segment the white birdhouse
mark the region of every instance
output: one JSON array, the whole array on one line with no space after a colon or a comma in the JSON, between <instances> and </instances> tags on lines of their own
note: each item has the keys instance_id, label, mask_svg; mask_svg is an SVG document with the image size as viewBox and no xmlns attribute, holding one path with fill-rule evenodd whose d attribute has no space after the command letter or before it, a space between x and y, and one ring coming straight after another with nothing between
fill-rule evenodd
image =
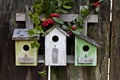
<instances>
[{"instance_id":1,"label":"white birdhouse","mask_svg":"<svg viewBox=\"0 0 120 80\"><path fill-rule=\"evenodd\" d=\"M39 39L39 35L33 36L35 37L30 37L27 32L28 29L15 29L13 34L12 39L15 40L15 56L16 66L37 66L38 61L37 60L38 52L37 54L38 50L35 48L31 48L31 43L35 42L34 41L34 40L38 40Z\"/></svg>"},{"instance_id":2,"label":"white birdhouse","mask_svg":"<svg viewBox=\"0 0 120 80\"><path fill-rule=\"evenodd\" d=\"M58 25L54 25L52 28L45 32L47 33L45 36L45 65L58 66L65 66L66 64L66 36L70 36L67 34L66 33L66 32L61 29Z\"/></svg>"}]
</instances>

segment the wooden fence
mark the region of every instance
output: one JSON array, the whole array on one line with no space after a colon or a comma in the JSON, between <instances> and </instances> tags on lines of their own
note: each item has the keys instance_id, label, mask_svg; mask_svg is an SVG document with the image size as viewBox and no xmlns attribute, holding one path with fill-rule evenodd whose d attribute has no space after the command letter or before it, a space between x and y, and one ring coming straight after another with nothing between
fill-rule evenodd
<instances>
[{"instance_id":1,"label":"wooden fence","mask_svg":"<svg viewBox=\"0 0 120 80\"><path fill-rule=\"evenodd\" d=\"M108 61L109 55L111 60L110 69L110 80L120 80L120 75L119 77L120 71L120 60L119 56L120 52L119 45L120 36L119 27L120 26L119 21L120 17L119 19L120 9L119 11L120 5L119 6L120 0L113 0L113 12L112 21L111 23L110 20L110 0L104 0L103 5L98 15L98 24L93 24L89 23L88 26L87 33L88 31L88 36L98 42L100 42L99 43L101 47L99 49L98 47L97 62L97 66L93 67L75 67L74 64L67 64L67 66L65 67L52 67L51 72L52 70L51 80L107 80L108 78ZM16 13L21 13L19 12L25 13L25 4L32 5L34 0L1 0L0 3L0 80L47 80L47 76L49 75L41 76L37 73L40 71L48 71L48 68L43 63L39 63L38 66L34 67L21 67L15 66L15 43L12 39L12 36L14 28L24 28L25 26L25 22L16 22L15 17L16 19ZM72 46L68 48L69 50L68 54L73 55L74 53L74 45L70 45ZM74 44L74 42L73 38L69 38L68 41ZM77 11L75 10L73 11L70 12L72 13L76 13ZM44 51L42 51L42 54L44 54ZM78 0L79 2L82 0Z\"/></svg>"}]
</instances>

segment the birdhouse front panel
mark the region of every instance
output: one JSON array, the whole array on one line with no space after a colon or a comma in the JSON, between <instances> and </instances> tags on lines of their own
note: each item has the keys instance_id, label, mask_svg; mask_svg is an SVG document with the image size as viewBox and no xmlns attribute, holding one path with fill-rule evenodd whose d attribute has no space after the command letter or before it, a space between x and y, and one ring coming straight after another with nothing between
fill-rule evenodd
<instances>
[{"instance_id":1,"label":"birdhouse front panel","mask_svg":"<svg viewBox=\"0 0 120 80\"><path fill-rule=\"evenodd\" d=\"M96 66L97 62L97 47L94 45L78 37L75 37L75 65L78 66Z\"/></svg>"},{"instance_id":2,"label":"birdhouse front panel","mask_svg":"<svg viewBox=\"0 0 120 80\"><path fill-rule=\"evenodd\" d=\"M45 36L45 65L60 66L65 66L66 64L66 35L59 30L58 28L54 28L50 33Z\"/></svg>"},{"instance_id":3,"label":"birdhouse front panel","mask_svg":"<svg viewBox=\"0 0 120 80\"><path fill-rule=\"evenodd\" d=\"M16 50L15 48L16 52L16 66L36 66L37 64L37 49L35 48L32 49L31 47L31 43L34 41L15 41L15 46Z\"/></svg>"}]
</instances>

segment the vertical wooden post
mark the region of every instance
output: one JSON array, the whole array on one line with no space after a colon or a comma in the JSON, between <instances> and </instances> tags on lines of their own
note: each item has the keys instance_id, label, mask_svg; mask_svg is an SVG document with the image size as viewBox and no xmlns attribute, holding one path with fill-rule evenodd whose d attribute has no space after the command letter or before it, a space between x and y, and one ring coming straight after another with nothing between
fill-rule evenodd
<instances>
[{"instance_id":1,"label":"vertical wooden post","mask_svg":"<svg viewBox=\"0 0 120 80\"><path fill-rule=\"evenodd\" d=\"M87 29L88 25L86 24L88 24L86 20L84 24L84 33L83 33L86 37L87 35Z\"/></svg>"},{"instance_id":2,"label":"vertical wooden post","mask_svg":"<svg viewBox=\"0 0 120 80\"><path fill-rule=\"evenodd\" d=\"M83 33L86 37L87 35L87 28L88 27L87 23L88 25L87 20L84 21L83 29ZM80 10L81 12L81 9L86 8L88 8L88 6L80 6ZM81 14L82 13L80 13L80 14Z\"/></svg>"},{"instance_id":3,"label":"vertical wooden post","mask_svg":"<svg viewBox=\"0 0 120 80\"><path fill-rule=\"evenodd\" d=\"M14 20L14 16L13 18L15 11L15 7L14 3L17 1L11 0L12 1L4 0L0 0L0 33L1 31L0 39L1 37L0 42L1 40L0 47L2 52L1 54L0 61L1 59L0 64L0 80L14 80L15 76L15 68L14 64L15 66L14 61L15 61L14 58L14 40L13 42L11 38L12 32L15 26L13 24Z\"/></svg>"},{"instance_id":4,"label":"vertical wooden post","mask_svg":"<svg viewBox=\"0 0 120 80\"><path fill-rule=\"evenodd\" d=\"M113 0L112 15L112 26L111 33L112 31L111 42L111 63L110 76L110 80L120 80L120 74L119 76L120 72L120 43L119 45L120 41L120 0Z\"/></svg>"},{"instance_id":5,"label":"vertical wooden post","mask_svg":"<svg viewBox=\"0 0 120 80\"><path fill-rule=\"evenodd\" d=\"M31 11L32 7L27 5L26 6L26 28L31 29L33 29L33 24L32 20L31 20L29 15Z\"/></svg>"},{"instance_id":6,"label":"vertical wooden post","mask_svg":"<svg viewBox=\"0 0 120 80\"><path fill-rule=\"evenodd\" d=\"M89 37L93 38L95 40L101 44L101 46L98 50L98 64L95 69L94 67L92 71L96 73L93 75L95 75L94 79L95 77L95 80L107 80L108 76L108 67L107 63L108 65L108 61L110 50L110 1L108 0L104 0L100 9L100 12L97 14L99 14L98 23L97 25L90 25L89 30L88 28L88 33Z\"/></svg>"}]
</instances>

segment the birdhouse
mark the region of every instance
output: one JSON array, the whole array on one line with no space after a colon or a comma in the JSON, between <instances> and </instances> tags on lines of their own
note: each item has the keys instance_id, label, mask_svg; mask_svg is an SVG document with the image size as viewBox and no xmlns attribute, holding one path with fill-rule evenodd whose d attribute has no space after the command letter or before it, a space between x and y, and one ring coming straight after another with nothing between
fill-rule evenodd
<instances>
[{"instance_id":1,"label":"birdhouse","mask_svg":"<svg viewBox=\"0 0 120 80\"><path fill-rule=\"evenodd\" d=\"M66 64L66 36L70 36L67 34L65 34L67 33L63 31L59 26L60 25L54 25L52 28L47 31L46 30L45 39L45 65L58 66L65 66Z\"/></svg>"},{"instance_id":2,"label":"birdhouse","mask_svg":"<svg viewBox=\"0 0 120 80\"><path fill-rule=\"evenodd\" d=\"M31 43L35 42L34 41L39 39L39 35L37 35L33 37L29 37L29 36L27 32L28 29L15 29L13 35L12 39L15 40L15 54L16 60L15 58L16 64L16 66L36 66L37 64L37 51L39 51L35 48L31 48Z\"/></svg>"},{"instance_id":3,"label":"birdhouse","mask_svg":"<svg viewBox=\"0 0 120 80\"><path fill-rule=\"evenodd\" d=\"M88 37L81 34L79 36L75 36L75 66L96 66L97 64L97 47L99 47L99 45L93 40L89 38Z\"/></svg>"}]
</instances>

